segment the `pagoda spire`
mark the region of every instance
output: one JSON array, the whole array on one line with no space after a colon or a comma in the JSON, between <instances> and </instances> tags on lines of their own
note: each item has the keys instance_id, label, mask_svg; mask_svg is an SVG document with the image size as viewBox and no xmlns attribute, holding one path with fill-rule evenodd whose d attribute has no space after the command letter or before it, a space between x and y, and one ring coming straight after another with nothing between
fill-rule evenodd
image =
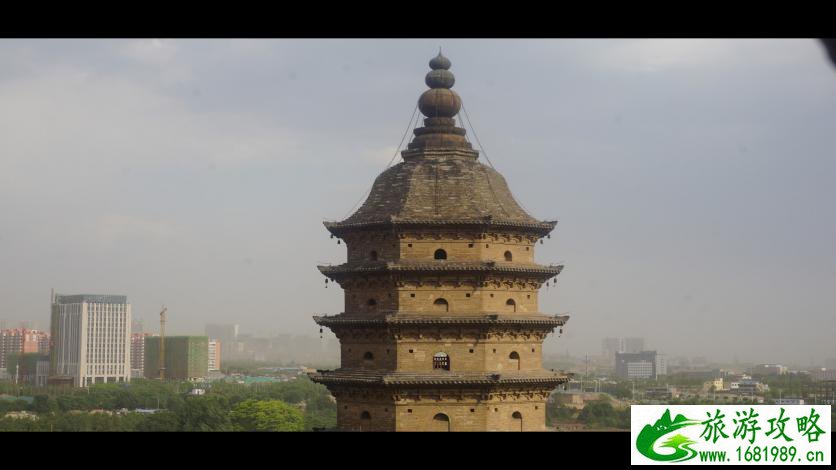
<instances>
[{"instance_id":1,"label":"pagoda spire","mask_svg":"<svg viewBox=\"0 0 836 470\"><path fill-rule=\"evenodd\" d=\"M465 138L465 130L456 126L455 117L460 111L462 104L461 98L452 88L455 83L455 75L449 70L452 64L450 60L443 55L439 46L439 54L429 61L430 70L425 77L425 83L429 88L420 97L418 103L419 110L425 116L424 126L414 130L415 137L408 146L409 149L428 148L459 148L472 149L471 145Z\"/></svg>"}]
</instances>

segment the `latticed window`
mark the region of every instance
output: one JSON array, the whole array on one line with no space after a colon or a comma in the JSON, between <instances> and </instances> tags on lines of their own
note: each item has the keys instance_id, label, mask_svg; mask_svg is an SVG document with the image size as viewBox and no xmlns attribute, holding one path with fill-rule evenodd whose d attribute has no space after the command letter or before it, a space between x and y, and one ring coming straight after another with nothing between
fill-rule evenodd
<instances>
[{"instance_id":1,"label":"latticed window","mask_svg":"<svg viewBox=\"0 0 836 470\"><path fill-rule=\"evenodd\" d=\"M450 360L448 354L441 352L439 352L433 355L433 369L437 369L450 370Z\"/></svg>"}]
</instances>

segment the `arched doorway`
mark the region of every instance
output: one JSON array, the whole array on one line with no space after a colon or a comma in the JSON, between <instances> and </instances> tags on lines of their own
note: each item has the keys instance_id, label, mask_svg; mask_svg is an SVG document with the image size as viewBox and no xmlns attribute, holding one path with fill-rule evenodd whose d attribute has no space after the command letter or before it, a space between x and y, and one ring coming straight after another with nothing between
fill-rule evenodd
<instances>
[{"instance_id":1,"label":"arched doorway","mask_svg":"<svg viewBox=\"0 0 836 470\"><path fill-rule=\"evenodd\" d=\"M447 258L447 254L445 250L441 249L437 249L434 253L434 259L437 260L446 260Z\"/></svg>"},{"instance_id":2,"label":"arched doorway","mask_svg":"<svg viewBox=\"0 0 836 470\"><path fill-rule=\"evenodd\" d=\"M512 299L509 298L506 302L506 310L512 312L516 312L516 302Z\"/></svg>"},{"instance_id":3,"label":"arched doorway","mask_svg":"<svg viewBox=\"0 0 836 470\"><path fill-rule=\"evenodd\" d=\"M509 356L509 360L511 364L512 369L520 370L521 366L521 363L519 354L516 351L512 351Z\"/></svg>"},{"instance_id":4,"label":"arched doorway","mask_svg":"<svg viewBox=\"0 0 836 470\"><path fill-rule=\"evenodd\" d=\"M433 421L432 430L436 432L451 432L451 424L449 416L443 413L438 413L433 417Z\"/></svg>"},{"instance_id":5,"label":"arched doorway","mask_svg":"<svg viewBox=\"0 0 836 470\"><path fill-rule=\"evenodd\" d=\"M513 260L513 256L511 252L509 251L505 251L504 256L504 258L506 262L510 262Z\"/></svg>"},{"instance_id":6,"label":"arched doorway","mask_svg":"<svg viewBox=\"0 0 836 470\"><path fill-rule=\"evenodd\" d=\"M374 362L374 356L372 352L368 351L366 351L363 355L363 366L368 367L373 366Z\"/></svg>"},{"instance_id":7,"label":"arched doorway","mask_svg":"<svg viewBox=\"0 0 836 470\"><path fill-rule=\"evenodd\" d=\"M446 299L442 298L441 298L434 300L433 306L433 310L439 312L449 312L449 304Z\"/></svg>"},{"instance_id":8,"label":"arched doorway","mask_svg":"<svg viewBox=\"0 0 836 470\"><path fill-rule=\"evenodd\" d=\"M523 430L523 419L521 414L519 411L515 411L512 415L512 420L514 423L514 429L512 430L519 430L521 433Z\"/></svg>"},{"instance_id":9,"label":"arched doorway","mask_svg":"<svg viewBox=\"0 0 836 470\"><path fill-rule=\"evenodd\" d=\"M371 416L369 412L367 411L363 411L360 416L360 430L363 431L369 431L371 427Z\"/></svg>"}]
</instances>

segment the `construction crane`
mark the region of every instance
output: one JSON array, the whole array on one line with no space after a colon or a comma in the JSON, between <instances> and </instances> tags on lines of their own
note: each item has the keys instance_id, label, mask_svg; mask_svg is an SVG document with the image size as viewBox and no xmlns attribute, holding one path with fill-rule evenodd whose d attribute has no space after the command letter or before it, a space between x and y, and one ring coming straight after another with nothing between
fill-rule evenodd
<instances>
[{"instance_id":1,"label":"construction crane","mask_svg":"<svg viewBox=\"0 0 836 470\"><path fill-rule=\"evenodd\" d=\"M163 306L160 315L160 332L159 355L159 379L164 381L165 377L165 328L167 307Z\"/></svg>"}]
</instances>

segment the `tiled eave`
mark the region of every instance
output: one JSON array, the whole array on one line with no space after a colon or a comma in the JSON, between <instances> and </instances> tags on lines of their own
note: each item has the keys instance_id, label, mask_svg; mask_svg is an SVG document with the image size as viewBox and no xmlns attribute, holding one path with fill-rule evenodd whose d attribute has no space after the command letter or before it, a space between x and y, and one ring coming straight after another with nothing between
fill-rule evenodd
<instances>
[{"instance_id":1,"label":"tiled eave","mask_svg":"<svg viewBox=\"0 0 836 470\"><path fill-rule=\"evenodd\" d=\"M349 315L342 314L330 316L314 316L315 322L321 326L332 327L373 327L385 328L391 326L429 325L446 326L489 326L536 327L553 328L563 326L569 319L569 315L542 315L524 316L489 314L478 316L443 316L396 314L373 318L367 317L353 317Z\"/></svg>"},{"instance_id":2,"label":"tiled eave","mask_svg":"<svg viewBox=\"0 0 836 470\"><path fill-rule=\"evenodd\" d=\"M555 227L558 221L544 221L535 223L529 222L488 218L480 219L398 219L392 218L387 220L348 223L342 222L323 222L326 228L335 236L341 236L346 233L354 231L389 229L416 228L424 228L428 227L481 229L485 231L496 230L517 230L522 232L535 234L542 237L548 235Z\"/></svg>"},{"instance_id":3,"label":"tiled eave","mask_svg":"<svg viewBox=\"0 0 836 470\"><path fill-rule=\"evenodd\" d=\"M544 373L536 375L523 375L490 373L476 374L438 373L431 374L393 373L376 373L372 371L367 372L361 371L319 370L308 375L313 381L325 384L363 385L388 387L393 386L465 386L538 385L553 388L570 380L567 375L559 373Z\"/></svg>"},{"instance_id":4,"label":"tiled eave","mask_svg":"<svg viewBox=\"0 0 836 470\"><path fill-rule=\"evenodd\" d=\"M424 262L381 262L348 263L332 266L317 266L324 276L338 280L350 275L360 274L401 273L474 273L527 275L544 280L558 275L563 269L564 265L540 265L534 264L526 265L496 262L452 262L446 261Z\"/></svg>"}]
</instances>

